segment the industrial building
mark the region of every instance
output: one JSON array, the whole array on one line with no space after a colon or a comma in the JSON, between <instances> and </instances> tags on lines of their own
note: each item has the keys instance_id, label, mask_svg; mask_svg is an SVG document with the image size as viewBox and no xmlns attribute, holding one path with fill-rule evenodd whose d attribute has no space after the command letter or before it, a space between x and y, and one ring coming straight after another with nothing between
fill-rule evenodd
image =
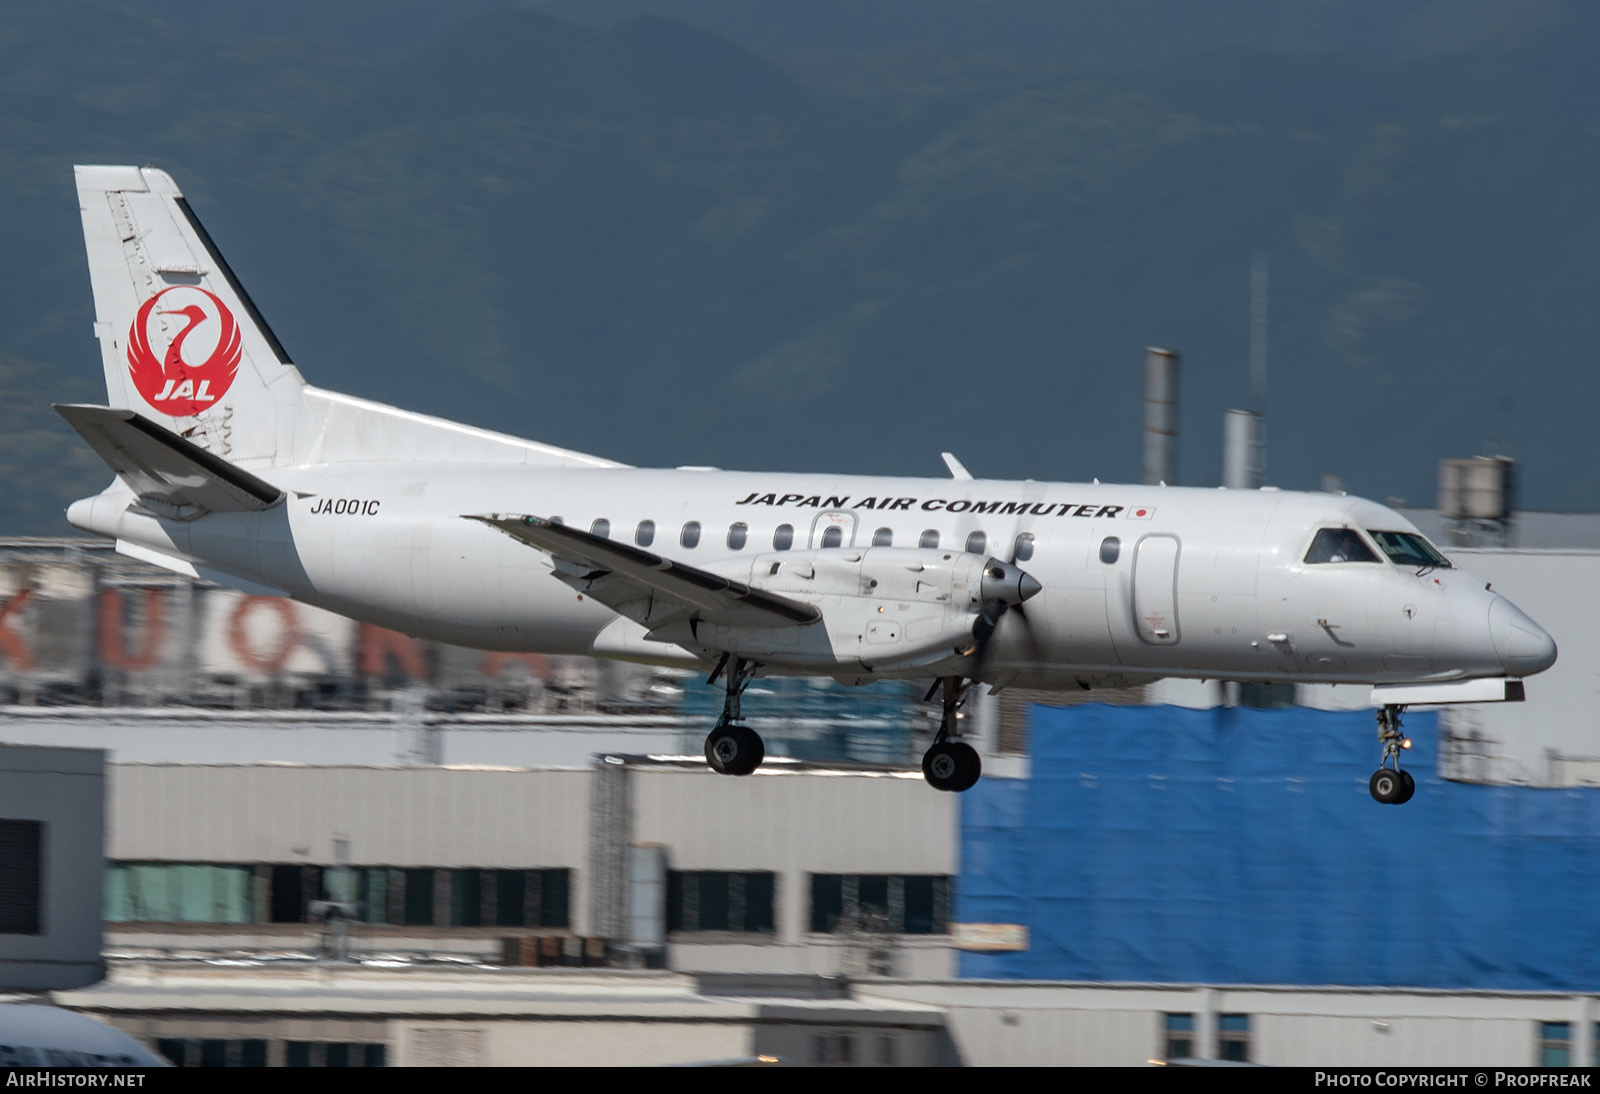
<instances>
[{"instance_id":1,"label":"industrial building","mask_svg":"<svg viewBox=\"0 0 1600 1094\"><path fill-rule=\"evenodd\" d=\"M1578 591L1598 585L1596 545L1461 548L1459 562L1524 605L1560 643L1557 667L1528 683L1528 703L1408 713L1418 797L1404 808L1377 806L1364 787L1378 753L1364 694L1305 689L1295 710L1241 709L1219 685L1167 684L1058 709L1063 697L1003 692L971 709L986 778L966 796L932 792L914 766L932 725L912 695L775 683L759 708L774 760L748 780L712 776L697 757L712 702L692 679L562 659L501 658L417 642L295 605L190 583L85 543L24 541L0 551L0 741L105 751L103 870L75 873L104 930L107 981L56 996L188 1064L337 1066L586 1062L606 1047L609 1062L702 1063L775 1056L801 1064L1130 1064L1185 1055L1285 1064L1527 1064L1594 1061L1600 963L1586 933L1600 858L1600 789L1593 789L1595 645Z\"/></svg>"}]
</instances>

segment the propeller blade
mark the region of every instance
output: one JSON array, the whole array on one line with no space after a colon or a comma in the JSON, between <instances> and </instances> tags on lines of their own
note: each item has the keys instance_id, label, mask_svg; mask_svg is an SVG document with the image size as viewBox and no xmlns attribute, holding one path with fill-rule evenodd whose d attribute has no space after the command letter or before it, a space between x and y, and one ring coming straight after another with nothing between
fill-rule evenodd
<instances>
[{"instance_id":1,"label":"propeller blade","mask_svg":"<svg viewBox=\"0 0 1600 1094\"><path fill-rule=\"evenodd\" d=\"M972 676L975 681L981 680L988 666L989 656L1000 620L1010 607L1007 601L995 598L983 600L979 614L973 626L973 633L975 644L973 655L974 666Z\"/></svg>"}]
</instances>

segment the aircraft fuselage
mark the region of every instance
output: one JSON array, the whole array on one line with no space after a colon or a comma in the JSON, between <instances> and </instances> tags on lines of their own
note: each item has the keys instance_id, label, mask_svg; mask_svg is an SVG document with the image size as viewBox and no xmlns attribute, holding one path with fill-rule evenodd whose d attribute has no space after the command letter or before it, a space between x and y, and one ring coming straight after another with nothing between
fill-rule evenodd
<instances>
[{"instance_id":1,"label":"aircraft fuselage","mask_svg":"<svg viewBox=\"0 0 1600 1094\"><path fill-rule=\"evenodd\" d=\"M210 566L321 606L399 630L461 645L554 653L597 653L671 662L696 660L672 644L617 639L617 613L553 578L551 558L464 517L483 512L528 512L608 536L701 569L725 574L747 557L834 550L858 553L873 546L920 547L1013 560L1043 586L1026 606L1027 626L1002 626L984 676L1044 686L1168 675L1273 681L1374 683L1520 675L1547 667L1555 648L1515 606L1459 570L1396 564L1376 551L1376 561L1306 562L1308 548L1319 529L1417 533L1397 512L1361 499L1337 495L1116 485L725 472L709 470L569 469L371 463L279 469L273 478L289 495L281 505L260 513L214 513L195 521L165 520L103 495L73 512L79 526ZM840 663L836 676L931 676L926 664L904 670L868 663ZM894 617L895 598L886 596L869 614Z\"/></svg>"}]
</instances>

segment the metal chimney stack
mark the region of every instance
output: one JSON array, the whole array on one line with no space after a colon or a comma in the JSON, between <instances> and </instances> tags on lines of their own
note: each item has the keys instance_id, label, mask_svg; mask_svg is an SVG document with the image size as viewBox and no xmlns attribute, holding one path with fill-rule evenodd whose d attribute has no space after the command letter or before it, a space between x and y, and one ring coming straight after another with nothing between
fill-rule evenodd
<instances>
[{"instance_id":1,"label":"metal chimney stack","mask_svg":"<svg viewBox=\"0 0 1600 1094\"><path fill-rule=\"evenodd\" d=\"M1255 470L1259 418L1253 411L1238 409L1225 411L1224 428L1223 474L1222 485L1229 489L1253 489L1260 485Z\"/></svg>"},{"instance_id":2,"label":"metal chimney stack","mask_svg":"<svg viewBox=\"0 0 1600 1094\"><path fill-rule=\"evenodd\" d=\"M1179 382L1179 355L1167 349L1152 347L1146 350L1145 368L1144 440L1143 453L1143 483L1148 484L1164 483L1176 486L1178 473L1177 453Z\"/></svg>"}]
</instances>

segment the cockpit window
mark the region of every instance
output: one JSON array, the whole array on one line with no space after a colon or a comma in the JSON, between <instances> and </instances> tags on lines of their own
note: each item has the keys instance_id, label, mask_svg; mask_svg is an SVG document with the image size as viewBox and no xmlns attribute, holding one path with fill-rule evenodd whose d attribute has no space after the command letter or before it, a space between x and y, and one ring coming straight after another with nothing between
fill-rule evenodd
<instances>
[{"instance_id":1,"label":"cockpit window","mask_svg":"<svg viewBox=\"0 0 1600 1094\"><path fill-rule=\"evenodd\" d=\"M1355 530L1345 528L1329 528L1318 531L1303 561L1308 564L1351 562L1375 563L1380 561Z\"/></svg>"},{"instance_id":2,"label":"cockpit window","mask_svg":"<svg viewBox=\"0 0 1600 1094\"><path fill-rule=\"evenodd\" d=\"M1370 534L1378 544L1381 550L1397 565L1424 568L1451 568L1452 564L1422 536L1412 533L1368 530Z\"/></svg>"}]
</instances>

